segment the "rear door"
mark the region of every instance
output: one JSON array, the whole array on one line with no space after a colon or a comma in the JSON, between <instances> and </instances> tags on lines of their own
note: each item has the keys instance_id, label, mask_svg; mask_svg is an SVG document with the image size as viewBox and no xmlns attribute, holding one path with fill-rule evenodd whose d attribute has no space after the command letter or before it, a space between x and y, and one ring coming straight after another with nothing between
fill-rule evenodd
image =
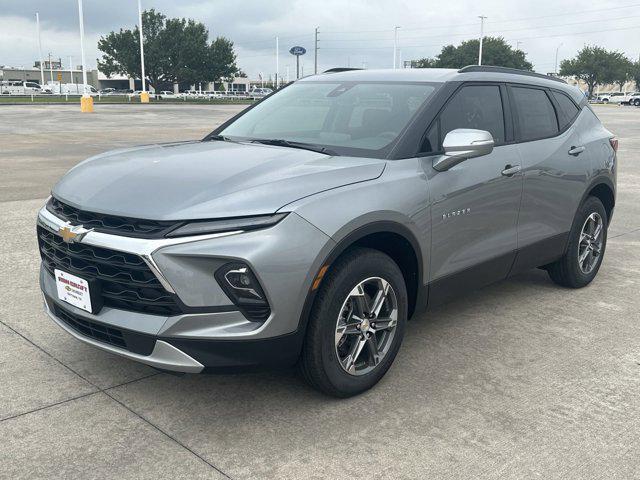
<instances>
[{"instance_id":1,"label":"rear door","mask_svg":"<svg viewBox=\"0 0 640 480\"><path fill-rule=\"evenodd\" d=\"M495 146L491 154L467 160L444 172L431 171L429 182L432 216L431 283L430 303L437 303L450 297L460 290L487 283L506 277L513 261L517 244L516 229L522 190L522 176L516 169L520 163L517 147L513 142L512 122L505 85L487 83L477 84L464 84L446 104L427 136L429 145L438 145L437 154L441 151L442 142L447 133L458 128L469 128L489 131L494 138Z\"/></svg>"},{"instance_id":2,"label":"rear door","mask_svg":"<svg viewBox=\"0 0 640 480\"><path fill-rule=\"evenodd\" d=\"M521 270L555 260L562 254L577 206L585 187L587 169L584 162L589 162L589 155L581 137L578 118L579 110L571 98L558 90L512 84L509 88L514 112L516 134L524 178L523 200L518 223L518 243L519 255L514 269Z\"/></svg>"}]
</instances>

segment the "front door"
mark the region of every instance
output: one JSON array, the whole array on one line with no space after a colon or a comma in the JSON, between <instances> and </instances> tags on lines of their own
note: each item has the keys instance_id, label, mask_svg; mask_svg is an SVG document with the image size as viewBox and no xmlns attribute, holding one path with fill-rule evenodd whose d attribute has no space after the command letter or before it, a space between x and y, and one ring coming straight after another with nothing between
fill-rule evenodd
<instances>
[{"instance_id":1,"label":"front door","mask_svg":"<svg viewBox=\"0 0 640 480\"><path fill-rule=\"evenodd\" d=\"M509 115L505 120L503 102L504 88L498 85L485 84L477 85L463 85L446 105L434 127L439 129L437 142L440 146L447 133L458 128L470 128L489 131L492 135L496 146L491 154L467 160L444 172L438 172L428 167L432 225L429 302L433 305L465 290L495 281L506 277L512 264L517 246L517 224L523 185L522 176L518 169L521 163L517 146L508 142L513 136ZM435 143L436 135L429 133Z\"/></svg>"}]
</instances>

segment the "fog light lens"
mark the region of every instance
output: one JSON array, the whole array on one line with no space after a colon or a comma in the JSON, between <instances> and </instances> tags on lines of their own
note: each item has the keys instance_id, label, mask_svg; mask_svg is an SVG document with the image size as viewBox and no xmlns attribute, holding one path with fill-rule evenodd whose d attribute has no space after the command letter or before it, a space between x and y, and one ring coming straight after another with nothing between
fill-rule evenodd
<instances>
[{"instance_id":1,"label":"fog light lens","mask_svg":"<svg viewBox=\"0 0 640 480\"><path fill-rule=\"evenodd\" d=\"M223 290L231 300L247 318L252 321L265 321L270 314L270 308L263 290L255 275L247 265L239 262L225 264L215 272L216 279Z\"/></svg>"},{"instance_id":2,"label":"fog light lens","mask_svg":"<svg viewBox=\"0 0 640 480\"><path fill-rule=\"evenodd\" d=\"M224 275L225 280L230 287L235 290L243 296L247 295L253 298L262 299L263 297L256 290L253 285L253 281L249 273L249 269L246 267L239 268L227 271Z\"/></svg>"}]
</instances>

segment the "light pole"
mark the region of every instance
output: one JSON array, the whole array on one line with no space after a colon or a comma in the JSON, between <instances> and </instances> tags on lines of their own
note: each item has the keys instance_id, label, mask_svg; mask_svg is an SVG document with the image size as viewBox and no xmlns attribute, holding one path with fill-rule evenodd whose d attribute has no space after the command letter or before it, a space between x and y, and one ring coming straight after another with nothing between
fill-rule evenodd
<instances>
[{"instance_id":1,"label":"light pole","mask_svg":"<svg viewBox=\"0 0 640 480\"><path fill-rule=\"evenodd\" d=\"M315 27L315 32L314 47L315 45L314 52L314 74L317 74L318 66L318 33L319 27Z\"/></svg>"},{"instance_id":2,"label":"light pole","mask_svg":"<svg viewBox=\"0 0 640 480\"><path fill-rule=\"evenodd\" d=\"M84 32L83 9L83 0L78 0L78 7L80 31L81 62L82 62L83 91L83 95L81 99L81 111L86 113L93 112L93 98L87 93L87 73L84 48Z\"/></svg>"},{"instance_id":3,"label":"light pole","mask_svg":"<svg viewBox=\"0 0 640 480\"><path fill-rule=\"evenodd\" d=\"M557 46L555 54L554 72L557 77L558 74L558 56L559 50L563 44L564 43L561 43Z\"/></svg>"},{"instance_id":4,"label":"light pole","mask_svg":"<svg viewBox=\"0 0 640 480\"><path fill-rule=\"evenodd\" d=\"M276 65L275 86L275 90L278 90L279 74L279 37L277 36L275 37L276 43Z\"/></svg>"},{"instance_id":5,"label":"light pole","mask_svg":"<svg viewBox=\"0 0 640 480\"><path fill-rule=\"evenodd\" d=\"M483 39L484 35L484 21L487 17L482 15L478 17L481 20L480 27L479 50L478 63L479 66L482 65Z\"/></svg>"},{"instance_id":6,"label":"light pole","mask_svg":"<svg viewBox=\"0 0 640 480\"><path fill-rule=\"evenodd\" d=\"M73 69L72 56L69 56L69 71L70 77L69 83L72 84L74 83L73 78Z\"/></svg>"},{"instance_id":7,"label":"light pole","mask_svg":"<svg viewBox=\"0 0 640 480\"><path fill-rule=\"evenodd\" d=\"M43 61L42 50L41 39L40 28L39 13L36 13L36 22L37 30L38 44L39 52L40 64L41 86L44 86L44 76Z\"/></svg>"},{"instance_id":8,"label":"light pole","mask_svg":"<svg viewBox=\"0 0 640 480\"><path fill-rule=\"evenodd\" d=\"M50 75L50 79L51 87L53 90L53 70L52 65L51 52L49 52L48 56Z\"/></svg>"},{"instance_id":9,"label":"light pole","mask_svg":"<svg viewBox=\"0 0 640 480\"><path fill-rule=\"evenodd\" d=\"M140 103L149 103L149 95L146 89L146 81L144 57L143 36L142 11L141 0L138 0L139 31L140 49L141 66L141 70L142 92L140 96Z\"/></svg>"},{"instance_id":10,"label":"light pole","mask_svg":"<svg viewBox=\"0 0 640 480\"><path fill-rule=\"evenodd\" d=\"M393 69L397 69L397 56L398 36L398 32L399 26L395 26L394 29L394 37L393 58Z\"/></svg>"}]
</instances>

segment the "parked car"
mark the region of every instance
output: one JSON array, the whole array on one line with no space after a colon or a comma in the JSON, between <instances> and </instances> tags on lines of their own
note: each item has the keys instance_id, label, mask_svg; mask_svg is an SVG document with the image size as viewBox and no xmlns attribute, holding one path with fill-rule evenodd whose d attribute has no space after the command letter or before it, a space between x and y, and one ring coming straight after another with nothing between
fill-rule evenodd
<instances>
[{"instance_id":1,"label":"parked car","mask_svg":"<svg viewBox=\"0 0 640 480\"><path fill-rule=\"evenodd\" d=\"M116 92L116 90L117 89L109 87L111 88L106 88L99 90L99 94L103 96L107 96L114 95Z\"/></svg>"},{"instance_id":2,"label":"parked car","mask_svg":"<svg viewBox=\"0 0 640 480\"><path fill-rule=\"evenodd\" d=\"M640 92L633 92L627 97L627 101L630 105L639 106L640 106Z\"/></svg>"},{"instance_id":3,"label":"parked car","mask_svg":"<svg viewBox=\"0 0 640 480\"><path fill-rule=\"evenodd\" d=\"M83 95L85 92L92 96L96 96L100 93L92 86L87 84L85 89L85 84L67 83L59 83L57 82L52 84L48 84L44 87L46 92L57 95Z\"/></svg>"},{"instance_id":4,"label":"parked car","mask_svg":"<svg viewBox=\"0 0 640 480\"><path fill-rule=\"evenodd\" d=\"M22 81L0 81L0 94L11 95L31 95L44 93L43 92L41 85L34 82Z\"/></svg>"},{"instance_id":5,"label":"parked car","mask_svg":"<svg viewBox=\"0 0 640 480\"><path fill-rule=\"evenodd\" d=\"M603 103L612 103L621 104L627 102L628 99L625 93L621 92L611 92L609 93L603 93L598 95L598 99Z\"/></svg>"},{"instance_id":6,"label":"parked car","mask_svg":"<svg viewBox=\"0 0 640 480\"><path fill-rule=\"evenodd\" d=\"M183 92L182 92L181 96L188 99L193 99L200 98L202 97L202 93L200 91L196 90L187 90Z\"/></svg>"},{"instance_id":7,"label":"parked car","mask_svg":"<svg viewBox=\"0 0 640 480\"><path fill-rule=\"evenodd\" d=\"M460 69L358 70L309 76L290 85L219 126L201 141L122 149L99 155L75 166L52 188L52 196L39 212L37 232L42 262L40 281L49 317L77 339L106 351L167 371L198 372L298 364L309 383L327 394L343 397L357 394L375 385L389 369L410 326L407 319L452 298L461 303L464 292L538 266L546 270L554 283L571 288L585 287L596 277L606 250L607 231L615 205L617 140L600 122L581 93L557 78L500 67L474 66Z\"/></svg>"},{"instance_id":8,"label":"parked car","mask_svg":"<svg viewBox=\"0 0 640 480\"><path fill-rule=\"evenodd\" d=\"M177 96L174 92L170 91L160 91L155 94L156 99L162 100L163 99L172 99L177 98Z\"/></svg>"},{"instance_id":9,"label":"parked car","mask_svg":"<svg viewBox=\"0 0 640 480\"><path fill-rule=\"evenodd\" d=\"M250 96L256 98L261 98L270 94L274 91L273 90L269 88L262 88L258 87L251 90L249 93Z\"/></svg>"}]
</instances>

